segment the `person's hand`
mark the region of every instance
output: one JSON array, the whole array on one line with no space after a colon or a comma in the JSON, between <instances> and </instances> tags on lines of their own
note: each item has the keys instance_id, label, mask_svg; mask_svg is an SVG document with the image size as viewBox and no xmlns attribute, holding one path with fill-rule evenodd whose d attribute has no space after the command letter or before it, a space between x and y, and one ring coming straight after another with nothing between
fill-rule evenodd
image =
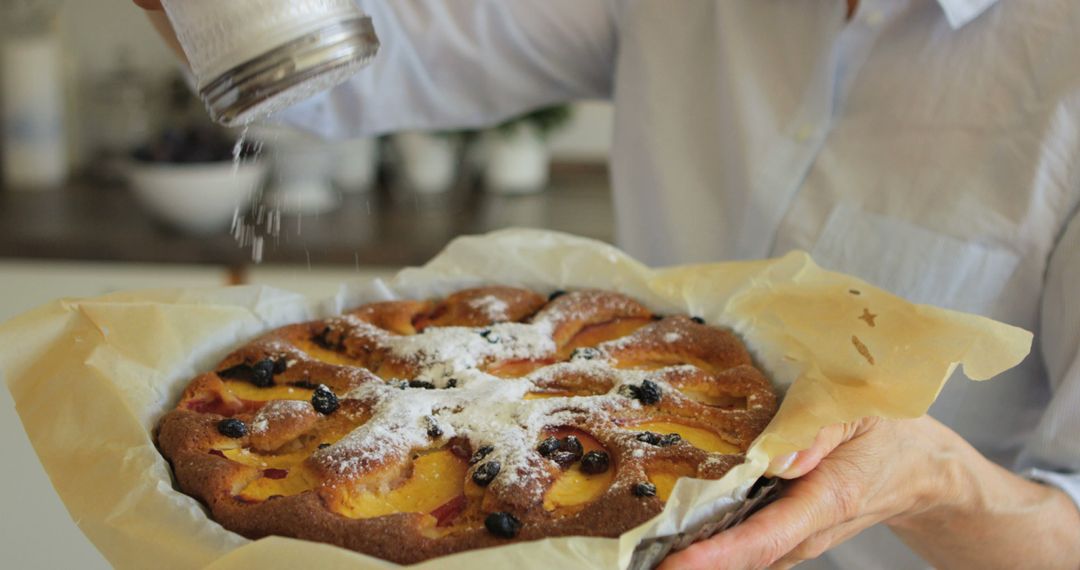
<instances>
[{"instance_id":1,"label":"person's hand","mask_svg":"<svg viewBox=\"0 0 1080 570\"><path fill-rule=\"evenodd\" d=\"M694 570L788 568L804 560L812 559L874 524L925 511L954 496L952 488L959 485L946 464L946 446L958 436L931 418L924 417L913 420L889 421L870 418L855 423L828 427L821 432L810 449L776 460L769 470L776 476L791 480L780 498L739 525L671 556L660 566L660 570Z\"/></svg>"},{"instance_id":2,"label":"person's hand","mask_svg":"<svg viewBox=\"0 0 1080 570\"><path fill-rule=\"evenodd\" d=\"M148 10L162 10L163 8L160 0L134 0L134 3L141 8Z\"/></svg>"}]
</instances>

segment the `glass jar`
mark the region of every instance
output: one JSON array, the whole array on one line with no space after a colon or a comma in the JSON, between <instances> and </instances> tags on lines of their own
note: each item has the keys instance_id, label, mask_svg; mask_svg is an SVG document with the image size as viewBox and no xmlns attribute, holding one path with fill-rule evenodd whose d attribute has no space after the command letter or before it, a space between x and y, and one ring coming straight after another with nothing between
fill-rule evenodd
<instances>
[{"instance_id":1,"label":"glass jar","mask_svg":"<svg viewBox=\"0 0 1080 570\"><path fill-rule=\"evenodd\" d=\"M163 5L191 66L199 92L214 120L227 126L244 125L344 82L377 53L379 42L370 18L351 0L164 0Z\"/></svg>"},{"instance_id":2,"label":"glass jar","mask_svg":"<svg viewBox=\"0 0 1080 570\"><path fill-rule=\"evenodd\" d=\"M62 44L57 29L58 3L50 0L0 0L0 115L0 168L5 186L18 189L46 189L60 187L66 179L69 168L65 106Z\"/></svg>"}]
</instances>

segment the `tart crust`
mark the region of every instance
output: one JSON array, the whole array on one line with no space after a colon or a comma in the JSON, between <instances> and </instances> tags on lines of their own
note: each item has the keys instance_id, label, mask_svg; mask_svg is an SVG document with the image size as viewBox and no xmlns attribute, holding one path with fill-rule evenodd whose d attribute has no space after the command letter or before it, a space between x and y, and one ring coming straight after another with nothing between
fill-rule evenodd
<instances>
[{"instance_id":1,"label":"tart crust","mask_svg":"<svg viewBox=\"0 0 1080 570\"><path fill-rule=\"evenodd\" d=\"M776 413L776 394L734 332L684 316L658 316L630 297L609 291L581 290L544 297L527 289L484 287L461 291L439 301L393 301L366 305L334 318L282 327L250 342L189 383L177 407L162 418L156 436L158 447L173 468L179 490L201 501L223 527L250 538L278 535L334 544L402 565L460 551L555 536L578 535L615 537L657 515L678 476L717 479L744 460L744 451ZM485 527L484 520L493 513L508 513L522 525L513 538L496 536ZM320 384L335 394L337 405L328 413L317 412L310 399ZM608 468L599 474L583 472L580 457L589 451L606 455ZM243 437L226 437L217 426L227 417L245 422ZM656 497L634 492L644 482L657 488Z\"/></svg>"}]
</instances>

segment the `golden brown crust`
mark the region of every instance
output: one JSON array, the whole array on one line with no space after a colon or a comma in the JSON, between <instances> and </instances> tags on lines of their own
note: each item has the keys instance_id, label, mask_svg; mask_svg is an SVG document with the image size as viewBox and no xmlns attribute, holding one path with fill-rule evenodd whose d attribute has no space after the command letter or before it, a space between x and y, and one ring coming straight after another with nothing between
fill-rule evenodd
<instances>
[{"instance_id":1,"label":"golden brown crust","mask_svg":"<svg viewBox=\"0 0 1080 570\"><path fill-rule=\"evenodd\" d=\"M214 371L192 379L178 406L161 420L156 443L173 467L179 489L206 504L214 519L229 529L251 538L280 535L334 544L399 563L412 563L438 556L508 542L484 528L488 513L509 512L522 524L515 541L570 535L616 536L658 514L664 506L662 497L642 496L640 485L685 476L716 479L743 460L743 452L775 414L776 398L766 378L752 364L747 350L732 332L683 317L657 318L629 297L605 291L573 291L548 301L534 292L507 287L485 287L458 292L441 301L393 301L364 306L333 319L281 327L230 354ZM549 436L565 442L571 434L585 446L570 462L536 449ZM679 426L706 439L642 439L641 426ZM581 451L605 453L611 467L596 476L583 471ZM432 375L452 359L467 358L471 371L450 367L443 376ZM485 487L476 482L496 460L504 466ZM512 421L492 434L475 423ZM441 334L463 346L438 347ZM425 469L437 471L430 488L424 486ZM503 410L517 405L522 411L509 421ZM467 458L490 447L489 455L471 463ZM237 419L243 433L221 423ZM529 337L539 330L548 341Z\"/></svg>"}]
</instances>

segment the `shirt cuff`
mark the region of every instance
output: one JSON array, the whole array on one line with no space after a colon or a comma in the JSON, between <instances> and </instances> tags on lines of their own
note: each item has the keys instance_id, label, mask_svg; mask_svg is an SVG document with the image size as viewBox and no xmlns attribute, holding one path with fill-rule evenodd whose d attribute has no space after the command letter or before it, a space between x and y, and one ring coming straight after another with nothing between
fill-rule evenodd
<instances>
[{"instance_id":1,"label":"shirt cuff","mask_svg":"<svg viewBox=\"0 0 1080 570\"><path fill-rule=\"evenodd\" d=\"M1080 511L1080 474L1067 474L1034 468L1022 471L1021 475L1030 480L1056 487L1068 495Z\"/></svg>"}]
</instances>

